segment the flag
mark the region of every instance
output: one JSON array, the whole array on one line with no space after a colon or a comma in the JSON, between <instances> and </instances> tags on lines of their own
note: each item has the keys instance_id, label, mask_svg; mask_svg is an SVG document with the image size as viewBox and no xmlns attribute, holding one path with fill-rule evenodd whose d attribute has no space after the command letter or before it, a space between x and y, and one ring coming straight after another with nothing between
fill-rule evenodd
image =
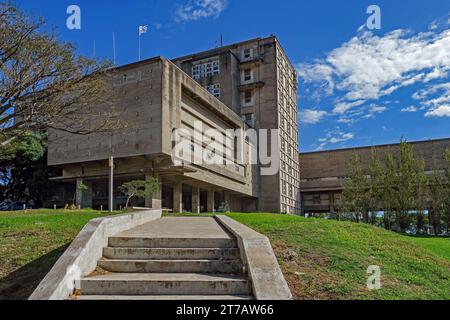
<instances>
[{"instance_id":1,"label":"flag","mask_svg":"<svg viewBox=\"0 0 450 320\"><path fill-rule=\"evenodd\" d=\"M148 29L148 25L142 25L144 26L139 26L139 36L145 33L147 33Z\"/></svg>"}]
</instances>

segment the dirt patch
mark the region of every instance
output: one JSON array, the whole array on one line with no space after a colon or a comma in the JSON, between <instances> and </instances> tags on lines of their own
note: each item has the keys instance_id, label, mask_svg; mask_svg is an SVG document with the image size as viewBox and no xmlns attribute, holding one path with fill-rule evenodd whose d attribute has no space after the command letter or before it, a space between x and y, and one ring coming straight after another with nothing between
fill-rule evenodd
<instances>
[{"instance_id":1,"label":"dirt patch","mask_svg":"<svg viewBox=\"0 0 450 320\"><path fill-rule=\"evenodd\" d=\"M280 263L281 269L293 295L294 299L301 300L333 300L350 299L354 296L352 292L343 292L341 288L345 280L338 275L326 270L329 261L324 257L314 253L301 251L299 248L289 247L279 241L272 241L272 245L275 253Z\"/></svg>"}]
</instances>

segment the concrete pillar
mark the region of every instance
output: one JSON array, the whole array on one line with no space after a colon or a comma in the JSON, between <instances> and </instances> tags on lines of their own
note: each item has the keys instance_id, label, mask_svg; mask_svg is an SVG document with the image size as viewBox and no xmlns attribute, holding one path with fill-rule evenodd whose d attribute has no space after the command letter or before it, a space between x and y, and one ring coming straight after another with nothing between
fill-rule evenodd
<instances>
[{"instance_id":1,"label":"concrete pillar","mask_svg":"<svg viewBox=\"0 0 450 320\"><path fill-rule=\"evenodd\" d=\"M93 202L93 187L92 182L83 182L84 184L88 189L82 191L82 199L81 203L82 203L81 207L84 208L92 208Z\"/></svg>"},{"instance_id":2,"label":"concrete pillar","mask_svg":"<svg viewBox=\"0 0 450 320\"><path fill-rule=\"evenodd\" d=\"M224 209L228 212L231 210L231 196L229 192L228 191L224 191L223 193L224 197L223 200L224 198L223 203L224 201L225 205Z\"/></svg>"},{"instance_id":3,"label":"concrete pillar","mask_svg":"<svg viewBox=\"0 0 450 320\"><path fill-rule=\"evenodd\" d=\"M199 187L195 186L193 186L192 189L192 212L195 213L200 213L200 191Z\"/></svg>"},{"instance_id":4,"label":"concrete pillar","mask_svg":"<svg viewBox=\"0 0 450 320\"><path fill-rule=\"evenodd\" d=\"M157 178L160 184L160 186L159 191L145 198L145 207L148 208L157 209L161 209L162 207L162 189L161 180L158 174L150 175L152 174L146 174L145 177L146 181L152 177Z\"/></svg>"},{"instance_id":5,"label":"concrete pillar","mask_svg":"<svg viewBox=\"0 0 450 320\"><path fill-rule=\"evenodd\" d=\"M214 208L215 204L214 202L215 200L215 195L214 190L208 190L207 193L207 211L210 212L214 212Z\"/></svg>"},{"instance_id":6,"label":"concrete pillar","mask_svg":"<svg viewBox=\"0 0 450 320\"><path fill-rule=\"evenodd\" d=\"M175 182L173 186L173 212L176 213L182 213L182 183L180 182Z\"/></svg>"},{"instance_id":7,"label":"concrete pillar","mask_svg":"<svg viewBox=\"0 0 450 320\"><path fill-rule=\"evenodd\" d=\"M82 206L83 196L83 191L82 191L80 186L83 184L83 179L81 178L77 178L76 182L75 199L75 205L80 207Z\"/></svg>"}]
</instances>

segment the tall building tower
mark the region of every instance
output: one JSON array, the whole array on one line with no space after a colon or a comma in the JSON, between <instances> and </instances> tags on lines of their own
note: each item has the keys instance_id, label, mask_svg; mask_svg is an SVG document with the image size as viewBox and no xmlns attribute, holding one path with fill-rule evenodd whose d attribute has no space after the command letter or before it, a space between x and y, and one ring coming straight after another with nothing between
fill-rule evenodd
<instances>
[{"instance_id":1,"label":"tall building tower","mask_svg":"<svg viewBox=\"0 0 450 320\"><path fill-rule=\"evenodd\" d=\"M259 195L255 210L261 211L300 214L300 181L298 147L298 122L297 81L296 72L276 37L272 36L267 38L258 38L174 59L173 62L236 113L246 122L249 127L256 129L278 129L279 157L279 171L273 175L259 175L256 184Z\"/></svg>"}]
</instances>

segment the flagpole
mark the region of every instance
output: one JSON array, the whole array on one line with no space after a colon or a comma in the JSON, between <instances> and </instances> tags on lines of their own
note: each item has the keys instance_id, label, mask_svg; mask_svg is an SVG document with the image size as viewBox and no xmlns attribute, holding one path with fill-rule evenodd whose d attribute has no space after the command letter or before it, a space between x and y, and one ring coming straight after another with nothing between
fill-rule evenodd
<instances>
[{"instance_id":1,"label":"flagpole","mask_svg":"<svg viewBox=\"0 0 450 320\"><path fill-rule=\"evenodd\" d=\"M116 64L116 52L115 37L115 32L112 33L113 41L113 62L115 66Z\"/></svg>"},{"instance_id":2,"label":"flagpole","mask_svg":"<svg viewBox=\"0 0 450 320\"><path fill-rule=\"evenodd\" d=\"M139 41L138 40L139 44L139 47L138 52L139 50L138 57L138 61L141 61L141 35L139 31L139 37L138 35Z\"/></svg>"}]
</instances>

